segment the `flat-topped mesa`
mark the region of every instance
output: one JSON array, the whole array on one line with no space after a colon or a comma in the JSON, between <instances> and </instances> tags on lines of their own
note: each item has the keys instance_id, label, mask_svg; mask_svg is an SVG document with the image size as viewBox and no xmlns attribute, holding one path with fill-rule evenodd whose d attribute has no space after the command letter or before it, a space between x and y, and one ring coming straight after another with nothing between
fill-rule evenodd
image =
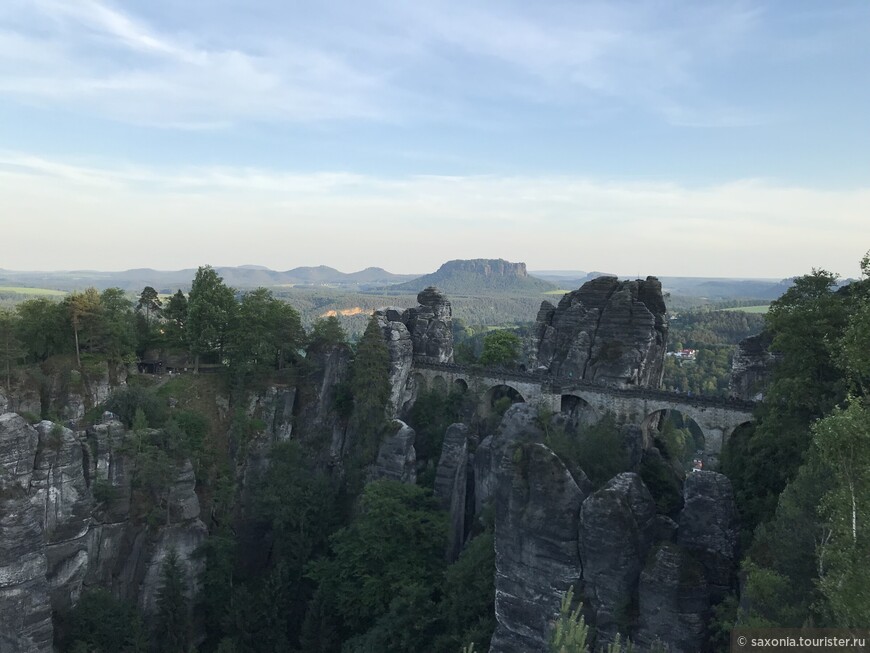
<instances>
[{"instance_id":1,"label":"flat-topped mesa","mask_svg":"<svg viewBox=\"0 0 870 653\"><path fill-rule=\"evenodd\" d=\"M411 335L414 357L422 362L437 363L453 363L452 307L446 297L434 286L428 286L417 295L419 307L406 309L402 315L402 320Z\"/></svg>"},{"instance_id":2,"label":"flat-topped mesa","mask_svg":"<svg viewBox=\"0 0 870 653\"><path fill-rule=\"evenodd\" d=\"M610 275L590 280L577 290L566 294L556 307L544 300L537 316L535 331L536 362L539 368L561 378L590 380L605 385L619 387L636 386L659 388L663 376L668 327L668 319L660 282L656 277L648 277L644 280L622 281Z\"/></svg>"}]
</instances>

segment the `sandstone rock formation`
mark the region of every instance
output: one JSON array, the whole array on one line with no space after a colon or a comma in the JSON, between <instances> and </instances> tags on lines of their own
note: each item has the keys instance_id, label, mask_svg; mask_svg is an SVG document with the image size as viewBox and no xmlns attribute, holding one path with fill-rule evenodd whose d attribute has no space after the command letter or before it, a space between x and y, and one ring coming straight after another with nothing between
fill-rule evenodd
<instances>
[{"instance_id":1,"label":"sandstone rock formation","mask_svg":"<svg viewBox=\"0 0 870 653\"><path fill-rule=\"evenodd\" d=\"M721 600L733 585L737 553L738 533L738 519L732 486L728 478L716 472L701 471L690 474L684 483L684 507L679 518L678 543L688 551L692 552L700 562L713 600Z\"/></svg>"},{"instance_id":2,"label":"sandstone rock formation","mask_svg":"<svg viewBox=\"0 0 870 653\"><path fill-rule=\"evenodd\" d=\"M545 651L548 623L558 611L562 593L579 581L581 574L577 540L580 507L589 489L585 477L578 483L559 458L541 442L543 435L535 408L525 404L515 404L507 410L496 434L481 443L475 455L476 493L479 479L492 490L481 493L495 503L496 593L496 628L490 650L494 653L504 653ZM482 448L484 455L478 460Z\"/></svg>"},{"instance_id":3,"label":"sandstone rock formation","mask_svg":"<svg viewBox=\"0 0 870 653\"><path fill-rule=\"evenodd\" d=\"M766 387L771 380L772 374L778 358L776 354L769 350L772 343L772 335L765 331L760 334L746 338L739 343L732 362L730 389L730 396L745 400L757 401L763 399Z\"/></svg>"},{"instance_id":4,"label":"sandstone rock formation","mask_svg":"<svg viewBox=\"0 0 870 653\"><path fill-rule=\"evenodd\" d=\"M401 309L391 307L376 311L374 316L382 330L390 355L390 374L389 378L391 391L388 413L391 417L399 416L409 392L408 384L412 368L414 356L414 346L408 328L402 320L403 316Z\"/></svg>"},{"instance_id":5,"label":"sandstone rock formation","mask_svg":"<svg viewBox=\"0 0 870 653\"><path fill-rule=\"evenodd\" d=\"M451 304L437 288L429 286L417 295L418 307L406 309L402 316L402 320L410 333L413 344L413 353L420 361L435 363L453 363L452 309Z\"/></svg>"},{"instance_id":6,"label":"sandstone rock formation","mask_svg":"<svg viewBox=\"0 0 870 653\"><path fill-rule=\"evenodd\" d=\"M473 483L473 469L469 470L470 465L469 452L469 443L470 429L466 424L457 423L448 427L444 436L441 455L436 470L434 493L441 503L442 508L449 512L449 526L447 558L450 562L458 557L464 542L468 525L467 492L470 479Z\"/></svg>"},{"instance_id":7,"label":"sandstone rock formation","mask_svg":"<svg viewBox=\"0 0 870 653\"><path fill-rule=\"evenodd\" d=\"M416 454L414 444L416 431L400 420L394 420L393 424L396 429L395 433L387 438L381 443L376 460L372 469L373 478L393 480L411 484L416 483Z\"/></svg>"},{"instance_id":8,"label":"sandstone rock formation","mask_svg":"<svg viewBox=\"0 0 870 653\"><path fill-rule=\"evenodd\" d=\"M565 295L557 306L543 302L536 318L535 337L537 345L537 365L557 376L594 381L606 385L659 387L663 373L668 327L666 310L659 280L650 276L646 280L620 281L614 277L600 277L586 283L579 289Z\"/></svg>"},{"instance_id":9,"label":"sandstone rock formation","mask_svg":"<svg viewBox=\"0 0 870 653\"><path fill-rule=\"evenodd\" d=\"M47 421L31 426L20 416L9 413L0 416L0 641L12 642L11 650L50 651L53 632L52 611L64 611L76 602L84 589L95 584L108 588L119 597L137 602L147 614L153 610L162 562L170 548L176 550L188 576L190 591L194 593L201 564L191 555L206 537L206 527L199 518L199 501L194 491L195 479L189 461L180 467L167 495L166 522L154 529L130 517L132 462L120 449L124 428L118 423L102 424L90 430L86 437ZM96 487L102 487L103 496L95 497Z\"/></svg>"},{"instance_id":10,"label":"sandstone rock formation","mask_svg":"<svg viewBox=\"0 0 870 653\"><path fill-rule=\"evenodd\" d=\"M579 537L580 553L583 566L584 595L593 614L600 638L610 641L620 630L624 633L632 624L628 609L635 595L639 579L652 543L655 529L655 502L638 475L633 473L623 473L616 476L584 502L580 515Z\"/></svg>"}]
</instances>

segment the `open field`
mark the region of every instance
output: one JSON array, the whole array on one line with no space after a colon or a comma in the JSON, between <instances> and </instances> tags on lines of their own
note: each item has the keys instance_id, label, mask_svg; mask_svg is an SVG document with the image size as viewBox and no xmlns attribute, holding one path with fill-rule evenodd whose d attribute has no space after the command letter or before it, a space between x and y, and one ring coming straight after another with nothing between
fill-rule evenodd
<instances>
[{"instance_id":1,"label":"open field","mask_svg":"<svg viewBox=\"0 0 870 653\"><path fill-rule=\"evenodd\" d=\"M35 295L44 296L63 296L67 294L66 292L58 290L34 287L4 286L0 286L0 293L11 293L35 296Z\"/></svg>"},{"instance_id":2,"label":"open field","mask_svg":"<svg viewBox=\"0 0 870 653\"><path fill-rule=\"evenodd\" d=\"M728 308L723 310L744 312L748 313L759 314L766 314L769 309L769 305L761 305L757 306L749 306Z\"/></svg>"},{"instance_id":3,"label":"open field","mask_svg":"<svg viewBox=\"0 0 870 653\"><path fill-rule=\"evenodd\" d=\"M555 289L553 290L546 291L542 294L549 295L563 295L572 291L568 290L560 289Z\"/></svg>"}]
</instances>

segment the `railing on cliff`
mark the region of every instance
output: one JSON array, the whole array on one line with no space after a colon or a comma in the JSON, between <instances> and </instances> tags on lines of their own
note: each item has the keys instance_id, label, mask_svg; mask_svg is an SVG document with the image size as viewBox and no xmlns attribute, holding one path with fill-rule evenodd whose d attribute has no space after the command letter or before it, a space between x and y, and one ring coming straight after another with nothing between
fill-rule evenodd
<instances>
[{"instance_id":1,"label":"railing on cliff","mask_svg":"<svg viewBox=\"0 0 870 653\"><path fill-rule=\"evenodd\" d=\"M415 357L414 367L457 374L538 384L547 388L554 394L570 394L570 390L584 388L595 392L612 395L687 404L699 407L708 407L729 408L742 411L751 411L757 406L756 402L726 397L706 395L695 395L672 391L642 387L630 387L620 388L599 384L589 380L560 376L553 376L547 371L528 371L506 368L431 362Z\"/></svg>"}]
</instances>

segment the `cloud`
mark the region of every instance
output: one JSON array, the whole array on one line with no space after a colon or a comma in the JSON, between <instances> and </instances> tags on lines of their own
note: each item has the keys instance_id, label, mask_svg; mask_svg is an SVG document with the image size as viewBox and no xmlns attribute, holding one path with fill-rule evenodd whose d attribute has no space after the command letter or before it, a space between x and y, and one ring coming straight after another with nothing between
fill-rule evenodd
<instances>
[{"instance_id":1,"label":"cloud","mask_svg":"<svg viewBox=\"0 0 870 653\"><path fill-rule=\"evenodd\" d=\"M306 122L329 120L401 121L458 119L474 112L479 99L542 103L614 102L641 107L677 124L688 124L689 107L704 105L695 101L702 63L732 56L757 26L759 13L722 4L668 8L612 3L555 3L547 6L500 2L467 5L452 3L376 3L364 10L350 3L292 11L282 4L259 3L251 13L264 18L239 21L221 5L192 3L188 20L169 26L101 0L9 0L6 10L0 9L0 94L27 102L66 107L126 122L182 128L215 128L243 121ZM749 111L725 105L721 113Z\"/></svg>"},{"instance_id":2,"label":"cloud","mask_svg":"<svg viewBox=\"0 0 870 653\"><path fill-rule=\"evenodd\" d=\"M695 188L673 183L643 183L564 176L425 176L383 177L336 172L297 174L258 168L181 168L165 170L107 162L87 165L7 152L0 154L0 195L6 217L4 267L23 269L164 267L180 269L208 261L223 264L260 263L282 270L299 265L330 264L346 270L378 265L398 271L426 272L450 258L497 257L526 261L532 268L595 269L644 274L781 278L823 267L856 277L859 259L870 246L870 188L823 190L749 179Z\"/></svg>"}]
</instances>

